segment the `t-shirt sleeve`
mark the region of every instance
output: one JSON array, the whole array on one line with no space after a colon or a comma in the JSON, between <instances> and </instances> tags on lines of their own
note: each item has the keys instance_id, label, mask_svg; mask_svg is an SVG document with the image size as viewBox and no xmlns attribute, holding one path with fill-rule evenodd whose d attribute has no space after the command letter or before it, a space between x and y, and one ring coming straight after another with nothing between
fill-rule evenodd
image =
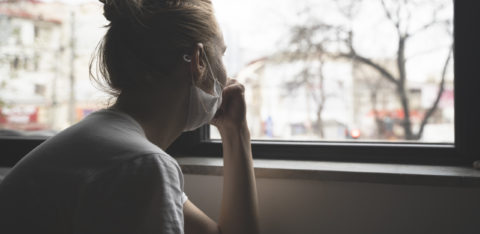
<instances>
[{"instance_id":1,"label":"t-shirt sleeve","mask_svg":"<svg viewBox=\"0 0 480 234\"><path fill-rule=\"evenodd\" d=\"M183 191L183 176L177 163L167 155L153 154L140 156L116 166L100 174L87 183L80 196L74 220L74 233L176 233L183 233L184 222L183 215L183 205L187 198Z\"/></svg>"},{"instance_id":2,"label":"t-shirt sleeve","mask_svg":"<svg viewBox=\"0 0 480 234\"><path fill-rule=\"evenodd\" d=\"M183 191L182 196L182 204L184 204L188 199L188 197Z\"/></svg>"}]
</instances>

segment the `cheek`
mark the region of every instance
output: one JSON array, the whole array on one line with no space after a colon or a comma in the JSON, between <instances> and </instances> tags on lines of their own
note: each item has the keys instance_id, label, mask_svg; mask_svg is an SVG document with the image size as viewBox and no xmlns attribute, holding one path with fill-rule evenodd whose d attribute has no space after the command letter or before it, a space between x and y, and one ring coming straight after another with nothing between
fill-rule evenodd
<instances>
[{"instance_id":1,"label":"cheek","mask_svg":"<svg viewBox=\"0 0 480 234\"><path fill-rule=\"evenodd\" d=\"M218 77L219 82L224 86L226 85L227 79L228 78L227 75L226 69L224 65L223 61L220 61L219 71L218 74L219 74Z\"/></svg>"}]
</instances>

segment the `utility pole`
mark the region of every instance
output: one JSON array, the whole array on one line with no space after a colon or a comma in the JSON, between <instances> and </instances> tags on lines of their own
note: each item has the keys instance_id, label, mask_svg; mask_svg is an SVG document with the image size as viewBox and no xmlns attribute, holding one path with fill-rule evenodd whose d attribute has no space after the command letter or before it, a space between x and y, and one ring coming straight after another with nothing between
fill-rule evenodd
<instances>
[{"instance_id":1,"label":"utility pole","mask_svg":"<svg viewBox=\"0 0 480 234\"><path fill-rule=\"evenodd\" d=\"M70 42L70 52L71 50L70 57L70 93L68 107L68 120L69 124L74 124L76 120L75 115L75 106L76 102L75 93L75 71L76 49L76 39L75 35L76 31L75 29L76 25L76 18L74 10L72 10L71 13L71 26L70 31L71 29Z\"/></svg>"},{"instance_id":2,"label":"utility pole","mask_svg":"<svg viewBox=\"0 0 480 234\"><path fill-rule=\"evenodd\" d=\"M50 119L50 128L55 129L57 126L57 118L56 118L58 106L57 87L58 77L59 79L60 74L60 70L61 62L58 58L61 58L64 53L65 48L62 44L59 48L55 49L55 55L56 59L54 67L54 75L52 83L51 105L50 114L51 112Z\"/></svg>"}]
</instances>

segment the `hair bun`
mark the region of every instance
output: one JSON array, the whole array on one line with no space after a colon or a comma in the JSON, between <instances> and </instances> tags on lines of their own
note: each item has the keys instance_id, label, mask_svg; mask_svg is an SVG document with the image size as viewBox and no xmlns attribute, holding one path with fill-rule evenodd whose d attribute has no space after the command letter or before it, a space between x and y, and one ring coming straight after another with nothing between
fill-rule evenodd
<instances>
[{"instance_id":1,"label":"hair bun","mask_svg":"<svg viewBox=\"0 0 480 234\"><path fill-rule=\"evenodd\" d=\"M111 22L119 21L120 20L133 18L137 19L141 11L142 5L143 0L98 0L104 4L104 15L107 20Z\"/></svg>"},{"instance_id":2,"label":"hair bun","mask_svg":"<svg viewBox=\"0 0 480 234\"><path fill-rule=\"evenodd\" d=\"M103 6L104 12L105 13L103 13L106 19L111 22L116 21L119 17L119 15L115 6L115 0L99 0L105 5Z\"/></svg>"}]
</instances>

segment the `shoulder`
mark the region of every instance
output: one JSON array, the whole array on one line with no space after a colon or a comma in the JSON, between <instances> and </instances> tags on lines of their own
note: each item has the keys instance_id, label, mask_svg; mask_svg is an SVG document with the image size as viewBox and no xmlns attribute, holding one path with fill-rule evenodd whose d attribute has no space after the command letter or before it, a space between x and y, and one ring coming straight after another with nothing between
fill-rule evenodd
<instances>
[{"instance_id":1,"label":"shoulder","mask_svg":"<svg viewBox=\"0 0 480 234\"><path fill-rule=\"evenodd\" d=\"M118 160L108 168L98 175L116 174L118 176L122 175L127 176L146 175L154 177L157 176L161 176L171 178L177 177L181 175L181 170L177 162L171 156L164 152L150 152L146 153L142 153L135 155L130 155L121 160Z\"/></svg>"},{"instance_id":2,"label":"shoulder","mask_svg":"<svg viewBox=\"0 0 480 234\"><path fill-rule=\"evenodd\" d=\"M144 160L146 163L148 158L158 157L161 162L176 164L174 160L160 148L149 141L139 123L126 114L118 112L106 110L103 110L92 113L80 122L66 129L45 142L35 150L35 154L48 154L50 159L60 157L59 161L63 159L70 161L84 161L91 164L96 162L111 165L132 160L136 158L141 162L141 156L147 156Z\"/></svg>"},{"instance_id":3,"label":"shoulder","mask_svg":"<svg viewBox=\"0 0 480 234\"><path fill-rule=\"evenodd\" d=\"M170 196L177 197L183 193L183 175L180 168L174 159L166 154L152 153L135 156L127 160L118 161L101 171L98 171L94 176L89 178L85 188L88 194L101 194L109 191L113 194L124 194L123 196L132 192L138 193L134 196L144 195L141 196L149 196L148 194L166 193Z\"/></svg>"},{"instance_id":4,"label":"shoulder","mask_svg":"<svg viewBox=\"0 0 480 234\"><path fill-rule=\"evenodd\" d=\"M130 165L139 169L147 171L151 173L163 174L168 173L169 176L174 175L176 176L181 174L181 170L176 160L166 153L164 152L157 152L155 153L151 153L140 155L129 160L124 163L125 164Z\"/></svg>"}]
</instances>

